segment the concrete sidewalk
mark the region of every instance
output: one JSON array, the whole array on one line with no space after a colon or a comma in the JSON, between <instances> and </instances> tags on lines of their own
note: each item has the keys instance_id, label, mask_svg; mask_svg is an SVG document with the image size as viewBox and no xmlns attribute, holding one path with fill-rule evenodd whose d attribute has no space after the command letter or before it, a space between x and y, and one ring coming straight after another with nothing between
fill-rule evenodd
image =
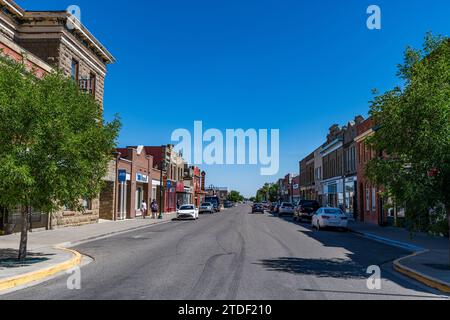
<instances>
[{"instance_id":1,"label":"concrete sidewalk","mask_svg":"<svg viewBox=\"0 0 450 320\"><path fill-rule=\"evenodd\" d=\"M100 223L76 227L65 228L51 231L41 231L29 233L28 242L28 259L22 263L18 263L17 258L20 238L20 234L9 235L0 237L0 294L4 291L45 279L60 272L66 271L80 265L82 261L80 254L75 251L67 249L81 243L148 227L154 225L168 222L175 218L176 214L164 214L163 219L139 219L111 222L113 221L101 221Z\"/></svg>"},{"instance_id":2,"label":"concrete sidewalk","mask_svg":"<svg viewBox=\"0 0 450 320\"><path fill-rule=\"evenodd\" d=\"M413 254L398 260L394 262L394 268L398 271L433 288L449 293L450 291L450 263L449 252L450 244L449 239L441 237L436 237L421 233L412 234L408 231L404 229L392 227L378 227L380 226L355 222L350 224L350 230L367 238L411 251Z\"/></svg>"}]
</instances>

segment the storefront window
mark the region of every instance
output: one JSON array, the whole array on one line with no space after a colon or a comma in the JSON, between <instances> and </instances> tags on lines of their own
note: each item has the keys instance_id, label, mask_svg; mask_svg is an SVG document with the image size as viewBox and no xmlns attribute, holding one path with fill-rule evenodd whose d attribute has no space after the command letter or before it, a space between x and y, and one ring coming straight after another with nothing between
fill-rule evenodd
<instances>
[{"instance_id":1,"label":"storefront window","mask_svg":"<svg viewBox=\"0 0 450 320\"><path fill-rule=\"evenodd\" d=\"M136 204L135 208L136 210L140 210L142 201L143 199L143 194L141 186L140 188L139 186L136 190Z\"/></svg>"}]
</instances>

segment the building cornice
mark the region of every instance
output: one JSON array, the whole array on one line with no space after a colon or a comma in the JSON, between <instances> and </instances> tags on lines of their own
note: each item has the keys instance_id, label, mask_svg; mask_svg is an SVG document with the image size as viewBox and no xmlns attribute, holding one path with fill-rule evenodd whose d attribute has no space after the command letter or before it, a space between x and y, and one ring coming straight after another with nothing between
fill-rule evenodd
<instances>
[{"instance_id":1,"label":"building cornice","mask_svg":"<svg viewBox=\"0 0 450 320\"><path fill-rule=\"evenodd\" d=\"M369 130L360 135L355 138L355 142L360 142L364 140L369 136L373 135L376 132L372 129Z\"/></svg>"},{"instance_id":2,"label":"building cornice","mask_svg":"<svg viewBox=\"0 0 450 320\"><path fill-rule=\"evenodd\" d=\"M0 5L3 5L8 8L9 11L15 16L20 18L24 16L25 11L13 1L9 0L0 0Z\"/></svg>"}]
</instances>

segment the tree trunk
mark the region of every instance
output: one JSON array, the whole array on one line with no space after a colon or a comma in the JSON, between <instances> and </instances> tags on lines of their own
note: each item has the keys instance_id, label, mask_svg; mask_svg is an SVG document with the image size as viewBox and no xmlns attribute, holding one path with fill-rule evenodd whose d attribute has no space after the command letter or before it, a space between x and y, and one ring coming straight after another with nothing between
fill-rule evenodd
<instances>
[{"instance_id":1,"label":"tree trunk","mask_svg":"<svg viewBox=\"0 0 450 320\"><path fill-rule=\"evenodd\" d=\"M26 259L27 255L27 250L28 230L28 229L29 207L27 206L22 208L22 222L21 237L20 242L19 255L18 257L19 261L23 261Z\"/></svg>"}]
</instances>

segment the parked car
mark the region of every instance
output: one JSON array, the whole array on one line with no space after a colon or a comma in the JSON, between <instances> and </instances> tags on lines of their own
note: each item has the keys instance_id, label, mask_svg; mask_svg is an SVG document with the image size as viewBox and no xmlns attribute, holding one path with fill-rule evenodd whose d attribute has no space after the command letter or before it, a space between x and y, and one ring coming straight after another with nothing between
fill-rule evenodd
<instances>
[{"instance_id":1,"label":"parked car","mask_svg":"<svg viewBox=\"0 0 450 320\"><path fill-rule=\"evenodd\" d=\"M228 208L233 208L234 206L233 202L229 201L225 201L224 204L224 208L230 209Z\"/></svg>"},{"instance_id":2,"label":"parked car","mask_svg":"<svg viewBox=\"0 0 450 320\"><path fill-rule=\"evenodd\" d=\"M330 228L336 228L341 229L347 231L348 229L348 218L346 214L342 210L338 208L320 208L312 218L312 227L320 231L321 229Z\"/></svg>"},{"instance_id":3,"label":"parked car","mask_svg":"<svg viewBox=\"0 0 450 320\"><path fill-rule=\"evenodd\" d=\"M265 210L269 210L270 208L270 203L266 201L262 202L262 204Z\"/></svg>"},{"instance_id":4,"label":"parked car","mask_svg":"<svg viewBox=\"0 0 450 320\"><path fill-rule=\"evenodd\" d=\"M278 215L281 217L286 215L293 216L294 214L294 210L295 208L293 204L285 202L280 205L278 211Z\"/></svg>"},{"instance_id":5,"label":"parked car","mask_svg":"<svg viewBox=\"0 0 450 320\"><path fill-rule=\"evenodd\" d=\"M206 196L204 200L204 202L207 202L213 204L215 211L216 212L220 212L222 208L222 206L220 200L218 196Z\"/></svg>"},{"instance_id":6,"label":"parked car","mask_svg":"<svg viewBox=\"0 0 450 320\"><path fill-rule=\"evenodd\" d=\"M199 211L195 206L195 205L190 204L188 205L182 205L177 211L177 219L181 220L188 219L193 220L197 220L199 217Z\"/></svg>"},{"instance_id":7,"label":"parked car","mask_svg":"<svg viewBox=\"0 0 450 320\"><path fill-rule=\"evenodd\" d=\"M214 207L212 203L202 203L200 207L199 212L201 214L206 213L213 214L215 211Z\"/></svg>"},{"instance_id":8,"label":"parked car","mask_svg":"<svg viewBox=\"0 0 450 320\"><path fill-rule=\"evenodd\" d=\"M302 222L304 220L311 222L312 220L313 215L319 210L321 206L320 205L317 201L307 200L300 200L298 204L295 209L294 220Z\"/></svg>"},{"instance_id":9,"label":"parked car","mask_svg":"<svg viewBox=\"0 0 450 320\"><path fill-rule=\"evenodd\" d=\"M278 213L279 211L280 204L276 203L274 204L273 205L271 211L273 213Z\"/></svg>"},{"instance_id":10,"label":"parked car","mask_svg":"<svg viewBox=\"0 0 450 320\"><path fill-rule=\"evenodd\" d=\"M252 214L255 213L260 213L264 214L265 213L265 209L263 204L257 203L253 205L252 210Z\"/></svg>"}]
</instances>

